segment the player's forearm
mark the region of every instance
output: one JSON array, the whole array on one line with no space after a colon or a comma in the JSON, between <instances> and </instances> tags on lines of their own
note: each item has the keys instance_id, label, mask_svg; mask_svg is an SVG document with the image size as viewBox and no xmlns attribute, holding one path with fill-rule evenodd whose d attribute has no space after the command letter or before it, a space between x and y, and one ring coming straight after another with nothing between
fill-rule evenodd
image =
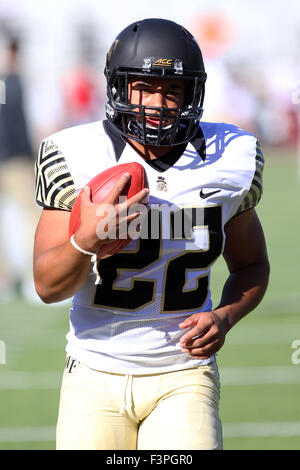
<instances>
[{"instance_id":1,"label":"player's forearm","mask_svg":"<svg viewBox=\"0 0 300 470\"><path fill-rule=\"evenodd\" d=\"M42 253L35 259L34 266L34 277L36 290L41 299L46 303L51 303L61 301L71 297L83 286L86 281L91 268L91 260L90 256L85 255L76 250L69 241L62 245L48 250Z\"/></svg>"},{"instance_id":2,"label":"player's forearm","mask_svg":"<svg viewBox=\"0 0 300 470\"><path fill-rule=\"evenodd\" d=\"M227 331L231 329L237 322L249 313L256 308L261 301L267 288L269 277L269 265L267 261L261 263L250 265L230 274L224 286L220 303L214 311L225 321L227 327Z\"/></svg>"}]
</instances>

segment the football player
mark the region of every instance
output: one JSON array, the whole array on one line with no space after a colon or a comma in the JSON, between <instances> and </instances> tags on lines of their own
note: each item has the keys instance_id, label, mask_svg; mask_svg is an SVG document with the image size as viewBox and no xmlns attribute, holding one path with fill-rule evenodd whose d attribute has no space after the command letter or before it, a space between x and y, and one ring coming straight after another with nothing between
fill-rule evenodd
<instances>
[{"instance_id":1,"label":"football player","mask_svg":"<svg viewBox=\"0 0 300 470\"><path fill-rule=\"evenodd\" d=\"M36 199L43 209L35 236L34 275L37 292L45 303L58 302L73 296L66 350L67 358L62 385L57 430L57 449L222 449L222 430L218 410L220 385L216 357L229 330L261 302L268 283L269 266L263 231L255 210L262 193L263 156L255 136L231 124L201 122L206 75L200 49L192 35L182 26L164 19L147 19L131 24L118 35L108 52L105 70L107 82L107 119L63 130L42 141L36 167ZM98 205L92 202L87 182L106 168L129 162L138 162L145 167L150 186L128 201L129 208L149 198L148 235L133 240L121 252L98 262L99 283L91 264L91 257L105 241L96 233ZM213 309L209 286L211 266L222 253L225 258L229 272L219 304ZM82 188L86 188L81 198L81 224L71 241L68 235L68 225L74 200ZM106 201L120 210L119 195L129 179L125 173ZM159 236L152 236L152 215L163 207L173 207L168 217L159 217ZM139 211L127 215L128 226L139 217ZM178 225L185 228L178 236Z\"/></svg>"}]
</instances>

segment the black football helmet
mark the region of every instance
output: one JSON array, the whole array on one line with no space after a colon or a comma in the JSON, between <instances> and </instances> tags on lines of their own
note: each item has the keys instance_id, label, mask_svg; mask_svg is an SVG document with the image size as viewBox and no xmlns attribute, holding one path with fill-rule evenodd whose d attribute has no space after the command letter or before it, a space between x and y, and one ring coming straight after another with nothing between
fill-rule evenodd
<instances>
[{"instance_id":1,"label":"black football helmet","mask_svg":"<svg viewBox=\"0 0 300 470\"><path fill-rule=\"evenodd\" d=\"M182 144L191 140L197 132L198 124L203 112L203 105L206 76L201 51L193 36L183 27L171 21L163 19L144 19L128 26L117 36L108 53L104 72L107 80L107 91L108 101L106 111L107 118L120 134L145 145L166 146ZM162 77L166 79L181 79L185 81L185 102L182 108L172 109L172 117L169 108L163 107L157 107L132 104L128 102L128 83L130 76L145 77ZM156 113L160 120L157 128L146 124L146 116L152 116ZM167 117L172 118L172 124L164 126Z\"/></svg>"}]
</instances>

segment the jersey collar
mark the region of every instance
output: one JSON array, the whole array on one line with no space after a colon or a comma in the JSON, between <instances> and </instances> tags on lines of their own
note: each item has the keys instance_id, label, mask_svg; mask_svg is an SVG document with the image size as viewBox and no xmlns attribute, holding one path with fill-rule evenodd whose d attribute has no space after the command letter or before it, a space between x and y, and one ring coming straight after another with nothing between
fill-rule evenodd
<instances>
[{"instance_id":1,"label":"jersey collar","mask_svg":"<svg viewBox=\"0 0 300 470\"><path fill-rule=\"evenodd\" d=\"M154 160L148 161L147 160L147 164L158 171L163 172L167 170L176 163L184 152L186 148L187 144L183 144L174 147L174 149L162 158L158 158ZM120 134L117 132L108 120L103 120L103 126L106 133L109 137L112 143L114 149L116 162L118 162L127 144ZM193 146L203 161L205 161L206 153L205 137L200 126L199 127L195 137L190 142Z\"/></svg>"}]
</instances>

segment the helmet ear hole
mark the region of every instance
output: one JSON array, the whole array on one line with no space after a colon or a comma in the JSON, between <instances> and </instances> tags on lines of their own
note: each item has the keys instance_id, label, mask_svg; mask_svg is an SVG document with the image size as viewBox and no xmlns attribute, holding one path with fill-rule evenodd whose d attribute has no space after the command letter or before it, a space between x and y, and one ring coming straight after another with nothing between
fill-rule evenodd
<instances>
[{"instance_id":1,"label":"helmet ear hole","mask_svg":"<svg viewBox=\"0 0 300 470\"><path fill-rule=\"evenodd\" d=\"M137 32L138 27L138 23L134 25L133 30L135 32Z\"/></svg>"}]
</instances>

